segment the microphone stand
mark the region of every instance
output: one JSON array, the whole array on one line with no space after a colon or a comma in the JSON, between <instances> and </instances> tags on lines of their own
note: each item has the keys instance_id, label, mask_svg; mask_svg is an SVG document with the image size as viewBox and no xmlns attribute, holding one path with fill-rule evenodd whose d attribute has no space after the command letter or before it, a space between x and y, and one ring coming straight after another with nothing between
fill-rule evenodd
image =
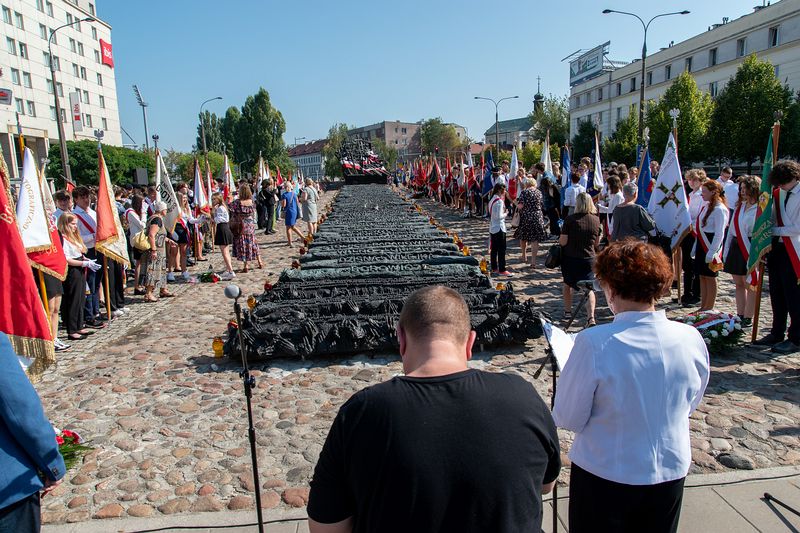
<instances>
[{"instance_id":1,"label":"microphone stand","mask_svg":"<svg viewBox=\"0 0 800 533\"><path fill-rule=\"evenodd\" d=\"M583 287L584 292L576 307L569 320L564 328L564 331L568 331L576 317L577 313L585 304L589 296L593 291L593 287Z\"/></svg>"},{"instance_id":2,"label":"microphone stand","mask_svg":"<svg viewBox=\"0 0 800 533\"><path fill-rule=\"evenodd\" d=\"M255 378L250 373L242 332L241 307L239 303L240 292L234 300L234 307L237 323L237 328L239 340L240 354L242 359L243 369L239 374L243 381L244 391L246 398L248 421L248 433L253 471L253 478L254 482L258 528L259 533L263 533L264 529L261 504L260 485L257 460L255 431L253 420L251 399L252 395L252 390L255 386Z\"/></svg>"}]
</instances>

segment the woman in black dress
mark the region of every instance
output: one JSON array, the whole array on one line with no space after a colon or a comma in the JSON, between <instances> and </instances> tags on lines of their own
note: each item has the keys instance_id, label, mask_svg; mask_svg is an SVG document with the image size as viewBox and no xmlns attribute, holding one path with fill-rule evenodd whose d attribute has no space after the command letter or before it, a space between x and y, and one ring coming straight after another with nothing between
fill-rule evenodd
<instances>
[{"instance_id":1,"label":"woman in black dress","mask_svg":"<svg viewBox=\"0 0 800 533\"><path fill-rule=\"evenodd\" d=\"M543 200L541 192L535 187L535 181L527 177L523 182L523 189L517 200L517 207L520 211L520 223L513 236L520 241L523 262L527 264L527 247L529 242L531 247L531 267L535 270L539 244L547 239L547 230L544 219L542 207Z\"/></svg>"}]
</instances>

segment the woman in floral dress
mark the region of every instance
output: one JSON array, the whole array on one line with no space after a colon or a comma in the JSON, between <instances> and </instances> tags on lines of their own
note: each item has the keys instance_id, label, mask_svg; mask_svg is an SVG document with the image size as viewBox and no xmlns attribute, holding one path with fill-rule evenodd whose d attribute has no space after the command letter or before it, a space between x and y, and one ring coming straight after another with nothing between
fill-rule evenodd
<instances>
[{"instance_id":1,"label":"woman in floral dress","mask_svg":"<svg viewBox=\"0 0 800 533\"><path fill-rule=\"evenodd\" d=\"M234 231L233 256L244 263L242 272L248 272L248 261L257 260L259 270L263 267L259 248L255 237L256 225L256 211L252 196L252 192L248 184L242 184L239 189L239 198L230 204L230 210L231 216L235 222L236 231Z\"/></svg>"},{"instance_id":2,"label":"woman in floral dress","mask_svg":"<svg viewBox=\"0 0 800 533\"><path fill-rule=\"evenodd\" d=\"M527 178L523 182L523 189L517 200L517 207L520 211L520 223L514 234L514 238L519 239L522 255L522 261L527 263L527 246L530 242L532 259L531 266L535 270L539 244L547 239L547 231L543 214L543 201L542 196L533 179Z\"/></svg>"}]
</instances>

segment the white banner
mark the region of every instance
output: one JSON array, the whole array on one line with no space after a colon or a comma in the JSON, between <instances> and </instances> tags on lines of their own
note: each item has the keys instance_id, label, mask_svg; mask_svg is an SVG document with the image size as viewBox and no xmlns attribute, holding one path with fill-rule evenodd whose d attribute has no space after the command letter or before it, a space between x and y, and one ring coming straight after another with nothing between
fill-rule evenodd
<instances>
[{"instance_id":1,"label":"white banner","mask_svg":"<svg viewBox=\"0 0 800 533\"><path fill-rule=\"evenodd\" d=\"M648 204L648 211L654 219L657 229L662 233L671 238L671 244L673 251L689 230L691 224L686 193L683 186L682 175L675 147L674 136L670 133L666 150L655 185Z\"/></svg>"},{"instance_id":2,"label":"white banner","mask_svg":"<svg viewBox=\"0 0 800 533\"><path fill-rule=\"evenodd\" d=\"M82 112L80 98L80 94L77 92L69 93L70 109L74 132L79 132L83 131Z\"/></svg>"},{"instance_id":3,"label":"white banner","mask_svg":"<svg viewBox=\"0 0 800 533\"><path fill-rule=\"evenodd\" d=\"M180 208L164 162L158 149L156 152L156 171L155 184L158 195L158 199L167 205L167 213L165 217L164 224L165 229L169 232L173 232L176 222L180 215Z\"/></svg>"},{"instance_id":4,"label":"white banner","mask_svg":"<svg viewBox=\"0 0 800 533\"><path fill-rule=\"evenodd\" d=\"M26 252L49 250L51 246L49 217L46 212L37 170L31 150L25 147L24 154L22 175L16 208L17 222L18 226Z\"/></svg>"}]
</instances>

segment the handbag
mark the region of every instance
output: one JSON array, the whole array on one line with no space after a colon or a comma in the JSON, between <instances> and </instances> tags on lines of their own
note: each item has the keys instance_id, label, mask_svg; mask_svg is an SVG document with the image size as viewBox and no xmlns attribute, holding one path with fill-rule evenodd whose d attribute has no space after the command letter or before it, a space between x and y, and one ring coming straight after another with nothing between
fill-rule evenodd
<instances>
[{"instance_id":1,"label":"handbag","mask_svg":"<svg viewBox=\"0 0 800 533\"><path fill-rule=\"evenodd\" d=\"M235 237L241 235L243 225L241 219L237 216L232 216L229 224L229 228Z\"/></svg>"},{"instance_id":2,"label":"handbag","mask_svg":"<svg viewBox=\"0 0 800 533\"><path fill-rule=\"evenodd\" d=\"M554 243L550 248L544 262L546 268L555 269L561 267L561 257L562 249L560 244Z\"/></svg>"},{"instance_id":3,"label":"handbag","mask_svg":"<svg viewBox=\"0 0 800 533\"><path fill-rule=\"evenodd\" d=\"M517 228L515 227L519 227L520 223L520 209L518 208L512 218L511 222L511 226Z\"/></svg>"},{"instance_id":4,"label":"handbag","mask_svg":"<svg viewBox=\"0 0 800 533\"><path fill-rule=\"evenodd\" d=\"M146 251L151 249L151 247L148 233L144 229L139 232L133 235L131 241L131 245L136 249L142 251Z\"/></svg>"}]
</instances>

